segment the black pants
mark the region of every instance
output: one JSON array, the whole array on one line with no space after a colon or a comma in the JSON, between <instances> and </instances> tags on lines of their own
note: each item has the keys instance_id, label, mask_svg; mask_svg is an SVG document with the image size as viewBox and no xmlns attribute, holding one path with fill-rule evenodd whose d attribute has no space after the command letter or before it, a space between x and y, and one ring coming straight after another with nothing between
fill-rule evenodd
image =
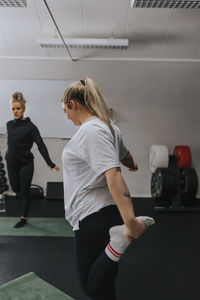
<instances>
[{"instance_id":1,"label":"black pants","mask_svg":"<svg viewBox=\"0 0 200 300\"><path fill-rule=\"evenodd\" d=\"M15 167L15 168L11 166L7 162L7 167L9 180L12 188L15 193L18 194L21 199L23 199L23 217L27 217L31 204L31 199L30 195L32 178L33 177L34 167L33 161L29 162L30 163L25 164L20 167Z\"/></svg>"},{"instance_id":2,"label":"black pants","mask_svg":"<svg viewBox=\"0 0 200 300\"><path fill-rule=\"evenodd\" d=\"M91 215L79 222L79 230L75 231L76 259L76 263L79 280L84 291L90 298L97 300L116 300L114 285L117 277L118 264L107 257L104 250L109 242L109 230L111 226L123 224L122 219L116 206L114 205L110 205Z\"/></svg>"}]
</instances>

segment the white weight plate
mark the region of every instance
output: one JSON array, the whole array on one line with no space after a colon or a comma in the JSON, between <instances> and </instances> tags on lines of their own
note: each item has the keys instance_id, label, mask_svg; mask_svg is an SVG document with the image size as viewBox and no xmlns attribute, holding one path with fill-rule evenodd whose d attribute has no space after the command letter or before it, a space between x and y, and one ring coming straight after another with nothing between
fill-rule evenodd
<instances>
[{"instance_id":1,"label":"white weight plate","mask_svg":"<svg viewBox=\"0 0 200 300\"><path fill-rule=\"evenodd\" d=\"M168 167L169 163L169 154L167 146L163 145L152 145L150 151L150 155L149 159L150 169L153 174L155 172L157 168L163 168Z\"/></svg>"}]
</instances>

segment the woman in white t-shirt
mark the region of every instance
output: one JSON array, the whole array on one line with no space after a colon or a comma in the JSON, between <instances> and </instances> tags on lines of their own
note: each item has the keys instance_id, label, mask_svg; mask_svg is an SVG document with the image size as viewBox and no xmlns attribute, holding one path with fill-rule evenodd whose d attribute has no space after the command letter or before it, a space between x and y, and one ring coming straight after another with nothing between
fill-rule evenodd
<instances>
[{"instance_id":1,"label":"woman in white t-shirt","mask_svg":"<svg viewBox=\"0 0 200 300\"><path fill-rule=\"evenodd\" d=\"M130 194L127 186L122 176L120 168L120 162L133 171L137 171L137 165L124 144L119 128L110 120L110 113L107 105L98 87L94 81L86 77L85 79L71 85L65 91L61 101L65 112L68 118L76 125L81 126L64 149L62 155L63 165L64 187L65 216L72 226L75 233L76 259L79 280L84 291L87 295L93 299L104 300L115 300L116 298L114 285L117 275L118 262L126 249L134 239L137 239L144 233L148 226L154 224L154 220L149 217L135 217L134 211Z\"/></svg>"}]
</instances>

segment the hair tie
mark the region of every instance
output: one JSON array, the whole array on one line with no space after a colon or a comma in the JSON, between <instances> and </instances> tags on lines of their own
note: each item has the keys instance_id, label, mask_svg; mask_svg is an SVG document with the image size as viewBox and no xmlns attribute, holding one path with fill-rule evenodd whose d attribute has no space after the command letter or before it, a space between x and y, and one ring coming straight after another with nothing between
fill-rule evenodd
<instances>
[{"instance_id":1,"label":"hair tie","mask_svg":"<svg viewBox=\"0 0 200 300\"><path fill-rule=\"evenodd\" d=\"M85 81L84 80L80 80L80 82L81 82L84 87L85 85Z\"/></svg>"}]
</instances>

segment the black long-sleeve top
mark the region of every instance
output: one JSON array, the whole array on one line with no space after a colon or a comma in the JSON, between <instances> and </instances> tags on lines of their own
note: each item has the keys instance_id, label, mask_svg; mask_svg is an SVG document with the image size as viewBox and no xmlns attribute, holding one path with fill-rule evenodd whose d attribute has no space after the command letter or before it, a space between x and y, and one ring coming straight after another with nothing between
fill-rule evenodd
<instances>
[{"instance_id":1,"label":"black long-sleeve top","mask_svg":"<svg viewBox=\"0 0 200 300\"><path fill-rule=\"evenodd\" d=\"M55 168L55 164L51 160L46 146L43 140L37 127L31 122L30 118L25 118L24 120L20 119L15 119L8 122L7 123L8 143L7 141L8 147L6 155L6 160L8 164L14 167L19 167L33 160L34 157L31 151L34 142L37 144L39 152L40 152L49 167Z\"/></svg>"}]
</instances>

